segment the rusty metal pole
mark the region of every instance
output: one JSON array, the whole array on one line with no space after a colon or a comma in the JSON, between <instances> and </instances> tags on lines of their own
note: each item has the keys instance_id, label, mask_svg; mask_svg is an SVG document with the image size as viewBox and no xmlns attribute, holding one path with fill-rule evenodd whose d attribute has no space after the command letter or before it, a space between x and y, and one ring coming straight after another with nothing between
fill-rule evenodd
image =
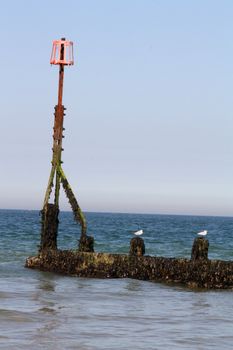
<instances>
[{"instance_id":1,"label":"rusty metal pole","mask_svg":"<svg viewBox=\"0 0 233 350\"><path fill-rule=\"evenodd\" d=\"M58 104L55 108L55 112L54 133L54 148L55 146L54 153L55 158L54 160L56 163L56 167L62 164L61 157L62 147L63 129L64 111L64 107L62 104L63 91L64 71L64 65L60 63L59 70L59 74L58 97ZM56 176L55 195L55 199L54 201L55 205L59 205L60 180L60 176L58 172L56 170ZM64 44L61 44L60 55L60 60L63 61L64 59ZM62 38L63 41L66 38Z\"/></svg>"},{"instance_id":2,"label":"rusty metal pole","mask_svg":"<svg viewBox=\"0 0 233 350\"><path fill-rule=\"evenodd\" d=\"M43 208L41 212L42 216L41 245L40 250L53 249L57 249L57 235L59 220L58 221L59 209L59 200L60 186L61 182L73 211L75 220L81 225L81 235L79 243L79 250L84 251L93 251L94 238L86 235L86 230L87 230L85 218L62 168L62 164L61 155L63 150L62 146L63 132L63 124L65 113L64 114L65 109L62 103L63 92L64 70L64 65L73 65L73 52L72 50L72 55L69 50L69 56L67 59L67 51L72 47L73 50L73 43L68 41L64 38L54 42L50 63L53 64L59 65L58 103L55 107L54 119L53 146L52 168L50 174L46 192L45 195ZM56 178L54 196L54 204L49 203L49 199L52 191L54 178Z\"/></svg>"}]
</instances>

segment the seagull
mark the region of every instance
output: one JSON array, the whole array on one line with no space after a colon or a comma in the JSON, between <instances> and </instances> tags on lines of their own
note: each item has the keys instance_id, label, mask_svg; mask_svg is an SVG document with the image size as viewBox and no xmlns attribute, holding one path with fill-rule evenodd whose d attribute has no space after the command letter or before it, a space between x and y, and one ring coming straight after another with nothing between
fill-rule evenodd
<instances>
[{"instance_id":1,"label":"seagull","mask_svg":"<svg viewBox=\"0 0 233 350\"><path fill-rule=\"evenodd\" d=\"M139 236L143 234L143 230L141 230L134 232L134 235Z\"/></svg>"},{"instance_id":2,"label":"seagull","mask_svg":"<svg viewBox=\"0 0 233 350\"><path fill-rule=\"evenodd\" d=\"M199 236L206 236L208 232L209 231L206 230L202 231L196 234Z\"/></svg>"}]
</instances>

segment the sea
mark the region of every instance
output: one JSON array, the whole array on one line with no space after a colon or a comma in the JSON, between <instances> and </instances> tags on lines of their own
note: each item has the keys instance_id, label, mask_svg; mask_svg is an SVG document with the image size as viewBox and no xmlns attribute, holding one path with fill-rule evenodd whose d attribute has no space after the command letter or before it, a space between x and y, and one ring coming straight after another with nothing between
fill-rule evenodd
<instances>
[{"instance_id":1,"label":"sea","mask_svg":"<svg viewBox=\"0 0 233 350\"><path fill-rule=\"evenodd\" d=\"M233 290L213 290L191 289L182 286L129 279L96 279L71 277L24 268L26 257L36 255L40 241L40 219L39 211L10 210L0 210L0 349L44 349L61 350L65 349L96 350L112 349L123 350L157 350L191 349L195 350L214 349L233 349ZM192 245L198 231L208 230L209 248L209 258L216 259L233 260L233 217L216 217L99 213L86 213L88 228L88 234L94 236L96 252L128 253L133 232L143 228L146 255L170 257L190 257ZM74 221L72 212L60 212L58 246L62 249L76 249L81 230Z\"/></svg>"}]
</instances>

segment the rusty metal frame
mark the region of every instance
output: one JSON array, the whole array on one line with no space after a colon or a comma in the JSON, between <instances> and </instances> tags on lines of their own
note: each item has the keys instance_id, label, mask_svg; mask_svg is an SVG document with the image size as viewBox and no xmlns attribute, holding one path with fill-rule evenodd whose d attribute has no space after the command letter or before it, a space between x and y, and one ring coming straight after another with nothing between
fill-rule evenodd
<instances>
[{"instance_id":1,"label":"rusty metal frame","mask_svg":"<svg viewBox=\"0 0 233 350\"><path fill-rule=\"evenodd\" d=\"M55 179L54 204L59 206L60 183L62 183L64 190L69 201L74 214L75 219L81 226L82 237L86 236L86 230L87 230L85 217L75 197L71 187L61 166L62 162L61 157L63 149L62 147L63 133L63 125L65 113L63 112L67 109L62 104L63 91L64 73L64 66L73 64L73 43L66 40L63 38L59 41L55 41L53 45L52 54L50 62L52 64L59 64L59 73L58 96L58 104L55 106L53 134L53 149L52 166L46 191L44 200L43 209L47 207L52 191L54 184L54 177ZM57 47L60 49L60 55L59 60L56 61ZM66 48L69 54L67 62L66 58ZM56 44L57 46L53 46Z\"/></svg>"}]
</instances>

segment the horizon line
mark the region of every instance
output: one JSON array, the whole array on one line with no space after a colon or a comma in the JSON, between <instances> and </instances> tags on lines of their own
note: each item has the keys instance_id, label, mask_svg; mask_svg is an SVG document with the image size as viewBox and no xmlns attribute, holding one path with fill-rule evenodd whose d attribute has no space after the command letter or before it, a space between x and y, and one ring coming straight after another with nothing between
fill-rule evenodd
<instances>
[{"instance_id":1,"label":"horizon line","mask_svg":"<svg viewBox=\"0 0 233 350\"><path fill-rule=\"evenodd\" d=\"M145 213L135 212L130 212L110 211L93 211L85 210L82 212L86 213L101 214L110 214L129 215L146 215L165 216L177 216L196 217L214 217L229 218L233 218L233 214L231 215L215 215L211 214L207 215L203 214L186 214L162 213L153 213L149 212ZM0 208L1 211L35 211L39 212L43 209L28 209L6 208ZM72 213L72 210L60 210L59 208L60 212L68 212Z\"/></svg>"}]
</instances>

